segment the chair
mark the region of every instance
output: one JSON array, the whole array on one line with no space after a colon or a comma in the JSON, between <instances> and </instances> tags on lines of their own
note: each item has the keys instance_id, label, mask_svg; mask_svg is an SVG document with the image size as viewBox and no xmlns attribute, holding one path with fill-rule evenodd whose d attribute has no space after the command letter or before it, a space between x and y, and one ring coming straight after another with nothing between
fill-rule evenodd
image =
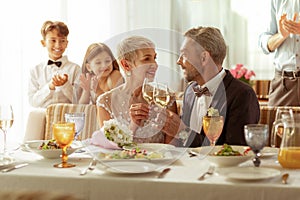
<instances>
[{"instance_id":1,"label":"chair","mask_svg":"<svg viewBox=\"0 0 300 200\"><path fill-rule=\"evenodd\" d=\"M262 124L268 124L269 128L269 136L271 135L273 123L275 121L275 117L276 113L278 107L276 106L260 106L260 119L259 123ZM294 113L300 113L300 107L296 106L285 106L286 108L290 108L292 109ZM270 140L271 138L269 137L269 141L269 143L266 145L270 145Z\"/></svg>"},{"instance_id":2,"label":"chair","mask_svg":"<svg viewBox=\"0 0 300 200\"><path fill-rule=\"evenodd\" d=\"M79 134L79 139L85 139L90 138L93 132L99 129L99 124L97 121L97 110L96 105L88 104L74 104L58 103L50 105L45 109L39 109L31 111L28 118L27 126L25 134L24 141L31 140L48 140L53 138L52 133L52 125L54 122L63 121L65 113L80 112L85 112L85 124L83 129L80 135Z\"/></svg>"}]
</instances>

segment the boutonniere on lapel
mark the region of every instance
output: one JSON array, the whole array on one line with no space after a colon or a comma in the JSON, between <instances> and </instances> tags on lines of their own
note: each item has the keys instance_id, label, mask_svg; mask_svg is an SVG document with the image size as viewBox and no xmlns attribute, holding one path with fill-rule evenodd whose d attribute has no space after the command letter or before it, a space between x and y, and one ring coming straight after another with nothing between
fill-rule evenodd
<instances>
[{"instance_id":1,"label":"boutonniere on lapel","mask_svg":"<svg viewBox=\"0 0 300 200\"><path fill-rule=\"evenodd\" d=\"M216 109L212 107L211 107L209 108L208 108L207 112L207 116L219 116L219 112L218 109Z\"/></svg>"}]
</instances>

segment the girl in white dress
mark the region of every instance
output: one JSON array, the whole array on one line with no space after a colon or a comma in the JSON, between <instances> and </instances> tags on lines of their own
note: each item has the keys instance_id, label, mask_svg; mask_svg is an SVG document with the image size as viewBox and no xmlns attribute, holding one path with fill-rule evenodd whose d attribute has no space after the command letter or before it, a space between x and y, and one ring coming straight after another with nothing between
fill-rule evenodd
<instances>
[{"instance_id":1,"label":"girl in white dress","mask_svg":"<svg viewBox=\"0 0 300 200\"><path fill-rule=\"evenodd\" d=\"M123 78L119 70L119 66L111 51L109 47L103 43L92 43L88 48L86 52L82 66L82 73L80 77L80 85L83 90L82 94L80 98L79 103L86 104L90 103L95 104L96 100L99 95L112 89L113 88L118 86L124 82Z\"/></svg>"}]
</instances>

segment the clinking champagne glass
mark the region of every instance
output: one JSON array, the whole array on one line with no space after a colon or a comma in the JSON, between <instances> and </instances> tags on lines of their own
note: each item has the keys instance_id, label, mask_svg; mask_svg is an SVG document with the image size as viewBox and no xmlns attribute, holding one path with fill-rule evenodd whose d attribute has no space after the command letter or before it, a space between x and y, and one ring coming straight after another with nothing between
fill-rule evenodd
<instances>
[{"instance_id":1,"label":"clinking champagne glass","mask_svg":"<svg viewBox=\"0 0 300 200\"><path fill-rule=\"evenodd\" d=\"M207 138L209 139L210 143L211 146L215 146L216 142L220 136L222 132L224 123L224 119L223 116L204 116L202 120L202 124L204 132Z\"/></svg>"},{"instance_id":2,"label":"clinking champagne glass","mask_svg":"<svg viewBox=\"0 0 300 200\"><path fill-rule=\"evenodd\" d=\"M153 101L153 97L154 83L153 81L146 77L144 80L142 88L142 95L144 100L147 101L148 104L152 106L154 102ZM150 115L148 119L143 122L144 126L148 125L149 124L151 120L155 118L155 113L154 113L150 110L149 116Z\"/></svg>"},{"instance_id":3,"label":"clinking champagne glass","mask_svg":"<svg viewBox=\"0 0 300 200\"><path fill-rule=\"evenodd\" d=\"M269 128L267 124L249 124L244 126L244 133L246 142L253 152L254 152L255 156L253 159L253 164L254 162L255 167L259 167L261 162L260 159L260 152L264 147L267 143L269 132L268 130Z\"/></svg>"},{"instance_id":4,"label":"clinking champagne glass","mask_svg":"<svg viewBox=\"0 0 300 200\"><path fill-rule=\"evenodd\" d=\"M165 84L160 83L156 83L154 89L153 93L153 97L155 104L165 109L170 102L170 92L168 86Z\"/></svg>"},{"instance_id":5,"label":"clinking champagne glass","mask_svg":"<svg viewBox=\"0 0 300 200\"><path fill-rule=\"evenodd\" d=\"M74 140L78 140L78 137L81 131L83 130L85 122L85 114L84 112L80 112L78 113L65 113L65 121L67 122L71 122L75 123L75 135Z\"/></svg>"},{"instance_id":6,"label":"clinking champagne glass","mask_svg":"<svg viewBox=\"0 0 300 200\"><path fill-rule=\"evenodd\" d=\"M68 158L67 151L67 149L71 144L74 139L75 131L75 123L65 122L58 122L53 124L53 135L56 142L60 147L62 150L62 162L57 164L54 164L54 167L61 168L68 168L73 167L76 165L67 162Z\"/></svg>"},{"instance_id":7,"label":"clinking champagne glass","mask_svg":"<svg viewBox=\"0 0 300 200\"><path fill-rule=\"evenodd\" d=\"M149 103L147 104L152 104L153 102L153 91L154 89L153 82L152 82L147 78L145 78L143 84L142 88L142 92L143 98Z\"/></svg>"},{"instance_id":8,"label":"clinking champagne glass","mask_svg":"<svg viewBox=\"0 0 300 200\"><path fill-rule=\"evenodd\" d=\"M3 134L3 155L0 159L0 161L3 160L1 161L9 160L9 156L8 156L6 140L7 130L12 126L14 119L13 110L11 105L7 104L1 104L0 107L0 129L2 130Z\"/></svg>"}]
</instances>

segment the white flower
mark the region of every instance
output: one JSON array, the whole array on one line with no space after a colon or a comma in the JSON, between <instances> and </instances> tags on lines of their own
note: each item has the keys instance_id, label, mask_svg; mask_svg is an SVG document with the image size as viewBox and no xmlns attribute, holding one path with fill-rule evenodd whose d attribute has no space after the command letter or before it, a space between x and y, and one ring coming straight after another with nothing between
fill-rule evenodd
<instances>
[{"instance_id":1,"label":"white flower","mask_svg":"<svg viewBox=\"0 0 300 200\"><path fill-rule=\"evenodd\" d=\"M214 107L210 107L209 109L208 107L207 116L219 116L219 111L218 110L213 108Z\"/></svg>"},{"instance_id":2,"label":"white flower","mask_svg":"<svg viewBox=\"0 0 300 200\"><path fill-rule=\"evenodd\" d=\"M133 134L131 130L125 125L121 123L114 119L111 119L107 121L104 121L104 134L107 139L115 143L120 147L124 146L125 145L129 145L133 143Z\"/></svg>"}]
</instances>

